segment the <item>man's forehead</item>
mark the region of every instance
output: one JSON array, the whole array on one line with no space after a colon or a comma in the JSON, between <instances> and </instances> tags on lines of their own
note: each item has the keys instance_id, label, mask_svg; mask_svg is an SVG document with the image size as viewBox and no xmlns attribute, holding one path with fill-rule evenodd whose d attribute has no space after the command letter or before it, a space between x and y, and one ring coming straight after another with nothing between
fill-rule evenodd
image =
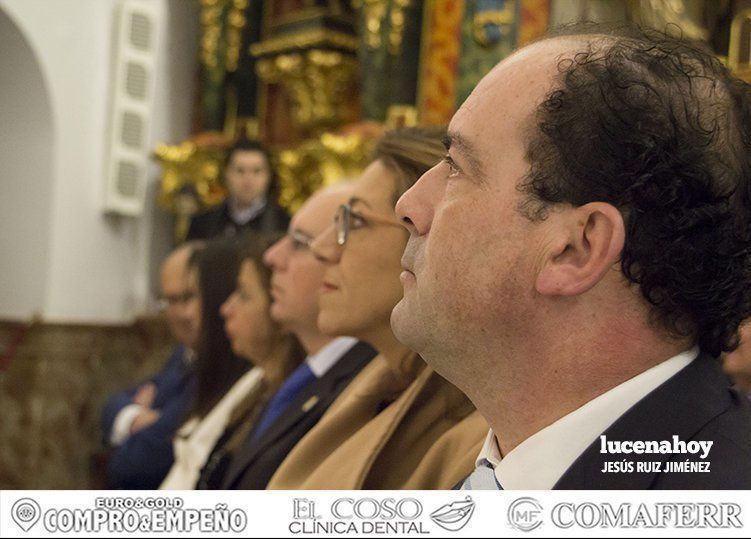
<instances>
[{"instance_id":1,"label":"man's forehead","mask_svg":"<svg viewBox=\"0 0 751 539\"><path fill-rule=\"evenodd\" d=\"M574 57L576 53L587 49L593 42L601 40L607 36L585 35L587 36L561 36L542 40L521 48L500 62L479 82L472 95L483 96L487 93L496 93L503 92L512 96L542 97L552 89L555 79L559 72L558 66L561 60ZM469 98L466 104L471 105Z\"/></svg>"},{"instance_id":2,"label":"man's forehead","mask_svg":"<svg viewBox=\"0 0 751 539\"><path fill-rule=\"evenodd\" d=\"M586 47L587 39L582 36L565 36L541 41L520 49L494 67L479 83L451 120L448 131L460 135L480 148L485 144L491 144L497 148L496 137L520 137L533 113L554 86L559 62Z\"/></svg>"},{"instance_id":3,"label":"man's forehead","mask_svg":"<svg viewBox=\"0 0 751 539\"><path fill-rule=\"evenodd\" d=\"M316 193L296 212L291 221L290 226L290 230L299 230L307 233L309 227L319 228L327 226L333 219L338 206L348 201L351 188L327 188L325 191Z\"/></svg>"}]
</instances>

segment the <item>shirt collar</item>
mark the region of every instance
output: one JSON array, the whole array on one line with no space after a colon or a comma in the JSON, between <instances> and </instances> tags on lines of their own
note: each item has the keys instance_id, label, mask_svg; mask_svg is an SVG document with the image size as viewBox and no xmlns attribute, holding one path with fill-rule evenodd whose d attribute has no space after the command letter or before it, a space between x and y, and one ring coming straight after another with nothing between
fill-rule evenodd
<instances>
[{"instance_id":1,"label":"shirt collar","mask_svg":"<svg viewBox=\"0 0 751 539\"><path fill-rule=\"evenodd\" d=\"M195 362L196 354L194 350L184 345L182 354L182 358L185 365L190 366Z\"/></svg>"},{"instance_id":2,"label":"shirt collar","mask_svg":"<svg viewBox=\"0 0 751 539\"><path fill-rule=\"evenodd\" d=\"M551 489L565 472L593 441L621 416L648 394L688 365L698 356L698 348L694 347L673 357L622 383L532 435L502 458L495 435L491 429L475 465L484 459L493 465L497 480L505 490L522 490Z\"/></svg>"},{"instance_id":3,"label":"shirt collar","mask_svg":"<svg viewBox=\"0 0 751 539\"><path fill-rule=\"evenodd\" d=\"M259 215L266 206L267 202L265 198L252 201L251 205L245 208L238 208L234 200L230 198L228 205L229 213L232 220L234 222L238 225L243 225L249 222Z\"/></svg>"},{"instance_id":4,"label":"shirt collar","mask_svg":"<svg viewBox=\"0 0 751 539\"><path fill-rule=\"evenodd\" d=\"M320 378L328 372L338 361L347 352L357 343L357 339L350 337L339 337L334 339L314 354L307 357L305 361L317 378Z\"/></svg>"}]
</instances>

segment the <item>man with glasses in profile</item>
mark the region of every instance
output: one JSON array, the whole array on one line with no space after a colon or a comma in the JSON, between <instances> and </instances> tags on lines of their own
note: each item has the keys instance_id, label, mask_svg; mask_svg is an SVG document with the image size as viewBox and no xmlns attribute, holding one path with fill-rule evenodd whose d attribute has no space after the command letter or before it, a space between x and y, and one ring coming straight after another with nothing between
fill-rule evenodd
<instances>
[{"instance_id":1,"label":"man with glasses in profile","mask_svg":"<svg viewBox=\"0 0 751 539\"><path fill-rule=\"evenodd\" d=\"M264 489L277 468L296 444L320 419L334 400L369 361L376 355L370 346L351 337L333 337L322 334L317 326L319 310L318 300L326 266L309 249L313 239L330 226L337 207L348 199L350 189L345 183L326 188L314 194L293 217L287 234L266 251L264 261L273 271L271 282L271 316L299 339L307 354L305 361L288 378L259 415L241 447L235 453L221 483L201 485L210 488L217 485L223 489Z\"/></svg>"},{"instance_id":2,"label":"man with glasses in profile","mask_svg":"<svg viewBox=\"0 0 751 539\"><path fill-rule=\"evenodd\" d=\"M161 271L161 307L172 335L178 343L161 371L149 379L110 397L103 409L102 423L105 442L114 448L108 463L107 486L111 488L142 489L156 489L173 463L172 438L188 412L195 390L195 379L191 365L200 332L200 300L187 287L187 263L194 252L203 245L199 242L191 242L178 247L164 260Z\"/></svg>"}]
</instances>

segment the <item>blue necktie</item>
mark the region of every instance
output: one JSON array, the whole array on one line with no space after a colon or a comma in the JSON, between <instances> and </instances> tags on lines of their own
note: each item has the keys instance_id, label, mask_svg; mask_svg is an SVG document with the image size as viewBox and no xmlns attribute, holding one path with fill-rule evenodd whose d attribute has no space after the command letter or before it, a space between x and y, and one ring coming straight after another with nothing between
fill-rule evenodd
<instances>
[{"instance_id":1,"label":"blue necktie","mask_svg":"<svg viewBox=\"0 0 751 539\"><path fill-rule=\"evenodd\" d=\"M253 439L256 440L278 419L303 388L316 379L315 375L307 364L303 362L285 381L269 402L258 421L257 426L253 434Z\"/></svg>"},{"instance_id":2,"label":"blue necktie","mask_svg":"<svg viewBox=\"0 0 751 539\"><path fill-rule=\"evenodd\" d=\"M495 475L495 471L489 461L483 459L469 476L465 480L460 490L503 490Z\"/></svg>"}]
</instances>

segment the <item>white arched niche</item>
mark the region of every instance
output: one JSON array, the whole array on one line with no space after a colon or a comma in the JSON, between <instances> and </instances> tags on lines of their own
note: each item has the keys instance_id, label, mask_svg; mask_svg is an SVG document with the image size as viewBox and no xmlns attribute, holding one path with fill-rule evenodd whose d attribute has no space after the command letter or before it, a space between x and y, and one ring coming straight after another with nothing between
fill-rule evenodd
<instances>
[{"instance_id":1,"label":"white arched niche","mask_svg":"<svg viewBox=\"0 0 751 539\"><path fill-rule=\"evenodd\" d=\"M49 94L38 59L20 29L0 5L0 303L0 319L25 319L35 313L41 313L44 307L46 294L53 188L54 127Z\"/></svg>"}]
</instances>

